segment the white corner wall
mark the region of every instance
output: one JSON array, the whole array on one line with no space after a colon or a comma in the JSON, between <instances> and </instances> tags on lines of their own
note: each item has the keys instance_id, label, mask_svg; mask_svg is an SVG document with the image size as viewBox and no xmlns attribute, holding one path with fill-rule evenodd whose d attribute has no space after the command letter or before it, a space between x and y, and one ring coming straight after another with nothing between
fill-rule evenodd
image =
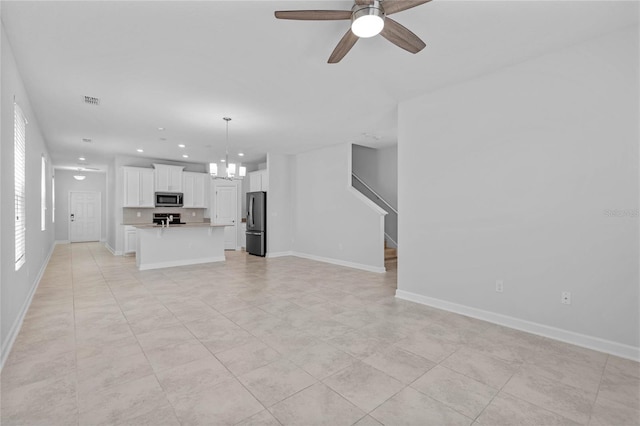
<instances>
[{"instance_id":1,"label":"white corner wall","mask_svg":"<svg viewBox=\"0 0 640 426\"><path fill-rule=\"evenodd\" d=\"M107 236L105 245L111 252L115 253L116 241L116 233L120 226L116 224L116 183L117 179L116 172L115 159L108 164L107 168L106 179L107 183L106 196L107 201L104 207L106 211L106 220ZM120 194L122 200L123 194ZM119 211L123 211L121 207Z\"/></svg>"},{"instance_id":2,"label":"white corner wall","mask_svg":"<svg viewBox=\"0 0 640 426\"><path fill-rule=\"evenodd\" d=\"M270 152L267 156L267 172L269 176L269 187L267 193L267 257L274 257L291 254L293 243L293 203L292 199L293 191L293 184L295 179L292 175L292 165L294 161L294 157L287 155L272 154Z\"/></svg>"},{"instance_id":3,"label":"white corner wall","mask_svg":"<svg viewBox=\"0 0 640 426\"><path fill-rule=\"evenodd\" d=\"M293 248L296 255L362 269L378 272L384 272L384 215L381 209L351 187L351 144L341 144L296 155L294 168L295 183L293 192L294 212L293 222L294 230L294 241Z\"/></svg>"},{"instance_id":4,"label":"white corner wall","mask_svg":"<svg viewBox=\"0 0 640 426\"><path fill-rule=\"evenodd\" d=\"M401 255L399 266L398 296L638 360L640 341L639 293L638 72L638 27L636 26L460 84L403 102L399 109L399 191ZM562 290L572 292L572 305L564 305L560 302ZM504 293L495 292L495 280L504 280Z\"/></svg>"},{"instance_id":5,"label":"white corner wall","mask_svg":"<svg viewBox=\"0 0 640 426\"><path fill-rule=\"evenodd\" d=\"M9 43L2 24L0 49L1 55L0 113L1 127L0 161L1 161L0 189L4 202L0 204L0 253L1 259L0 282L0 340L1 346L0 369L7 357L52 251L54 242L54 229L51 218L52 210L51 199L51 161L45 139L41 133L37 118L33 112ZM14 227L14 162L14 97L22 109L28 121L26 135L26 262L19 270L15 272ZM41 159L43 154L47 159L46 231L41 231Z\"/></svg>"}]
</instances>

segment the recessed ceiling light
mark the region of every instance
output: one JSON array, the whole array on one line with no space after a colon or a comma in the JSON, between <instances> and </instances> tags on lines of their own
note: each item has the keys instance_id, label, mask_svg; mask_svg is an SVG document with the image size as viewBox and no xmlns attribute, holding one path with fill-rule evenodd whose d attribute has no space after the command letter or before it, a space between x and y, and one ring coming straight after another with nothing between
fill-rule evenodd
<instances>
[{"instance_id":1,"label":"recessed ceiling light","mask_svg":"<svg viewBox=\"0 0 640 426\"><path fill-rule=\"evenodd\" d=\"M185 154L183 154L182 157L185 158L189 158L189 155Z\"/></svg>"},{"instance_id":2,"label":"recessed ceiling light","mask_svg":"<svg viewBox=\"0 0 640 426\"><path fill-rule=\"evenodd\" d=\"M239 155L237 156L243 157L244 155L245 154L241 152L237 154Z\"/></svg>"},{"instance_id":3,"label":"recessed ceiling light","mask_svg":"<svg viewBox=\"0 0 640 426\"><path fill-rule=\"evenodd\" d=\"M140 153L144 152L143 149L137 149L136 151Z\"/></svg>"},{"instance_id":4,"label":"recessed ceiling light","mask_svg":"<svg viewBox=\"0 0 640 426\"><path fill-rule=\"evenodd\" d=\"M87 159L84 157L79 157L78 160L80 161L84 161Z\"/></svg>"},{"instance_id":5,"label":"recessed ceiling light","mask_svg":"<svg viewBox=\"0 0 640 426\"><path fill-rule=\"evenodd\" d=\"M219 160L223 163L224 163L227 161L224 159Z\"/></svg>"},{"instance_id":6,"label":"recessed ceiling light","mask_svg":"<svg viewBox=\"0 0 640 426\"><path fill-rule=\"evenodd\" d=\"M163 131L166 129L163 127L158 127L158 131Z\"/></svg>"},{"instance_id":7,"label":"recessed ceiling light","mask_svg":"<svg viewBox=\"0 0 640 426\"><path fill-rule=\"evenodd\" d=\"M178 147L183 148L187 147L186 146L185 144L179 144Z\"/></svg>"}]
</instances>

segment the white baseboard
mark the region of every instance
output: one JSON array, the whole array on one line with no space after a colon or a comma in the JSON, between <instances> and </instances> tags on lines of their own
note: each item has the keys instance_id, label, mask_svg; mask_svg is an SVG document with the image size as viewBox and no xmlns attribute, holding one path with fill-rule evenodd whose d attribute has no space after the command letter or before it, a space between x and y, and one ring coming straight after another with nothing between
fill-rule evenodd
<instances>
[{"instance_id":1,"label":"white baseboard","mask_svg":"<svg viewBox=\"0 0 640 426\"><path fill-rule=\"evenodd\" d=\"M509 316L454 303L402 290L396 290L396 297L402 299L486 321L511 328L594 350L607 353L640 362L640 348L574 332L545 325Z\"/></svg>"},{"instance_id":2,"label":"white baseboard","mask_svg":"<svg viewBox=\"0 0 640 426\"><path fill-rule=\"evenodd\" d=\"M193 259L173 261L153 263L145 264L137 267L140 270L147 270L165 268L171 267L192 265L197 264L217 262L225 261L227 259L223 256L218 257L211 257L207 258Z\"/></svg>"},{"instance_id":3,"label":"white baseboard","mask_svg":"<svg viewBox=\"0 0 640 426\"><path fill-rule=\"evenodd\" d=\"M0 354L0 371L1 371L11 350L16 338L18 335L29 307L30 307L33 298L49 262L57 242L51 245L50 250L39 271L35 279L31 289L27 297L20 310L19 314L2 344Z\"/></svg>"},{"instance_id":4,"label":"white baseboard","mask_svg":"<svg viewBox=\"0 0 640 426\"><path fill-rule=\"evenodd\" d=\"M104 245L107 249L110 252L114 255L120 255L123 253L118 254L109 244L108 242L104 242Z\"/></svg>"},{"instance_id":5,"label":"white baseboard","mask_svg":"<svg viewBox=\"0 0 640 426\"><path fill-rule=\"evenodd\" d=\"M70 241L68 240L55 240L55 243L56 245L61 244L70 244Z\"/></svg>"},{"instance_id":6,"label":"white baseboard","mask_svg":"<svg viewBox=\"0 0 640 426\"><path fill-rule=\"evenodd\" d=\"M342 266L378 273L382 273L386 272L385 267L377 267L370 265L363 264L336 259L323 257L304 253L296 252L291 252L294 256L308 259Z\"/></svg>"},{"instance_id":7,"label":"white baseboard","mask_svg":"<svg viewBox=\"0 0 640 426\"><path fill-rule=\"evenodd\" d=\"M272 252L274 253L268 252L266 253L266 257L269 258L273 258L290 256L294 256L294 253L291 251L286 251L282 252Z\"/></svg>"}]
</instances>

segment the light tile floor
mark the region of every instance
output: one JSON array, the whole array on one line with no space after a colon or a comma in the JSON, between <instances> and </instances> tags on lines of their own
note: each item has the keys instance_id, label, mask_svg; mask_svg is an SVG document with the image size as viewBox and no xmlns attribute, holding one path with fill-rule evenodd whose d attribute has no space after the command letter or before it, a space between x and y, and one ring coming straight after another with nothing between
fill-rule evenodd
<instances>
[{"instance_id":1,"label":"light tile floor","mask_svg":"<svg viewBox=\"0 0 640 426\"><path fill-rule=\"evenodd\" d=\"M380 275L292 257L265 259L227 251L227 262L142 272L137 271L133 257L114 257L98 243L57 245L1 376L1 425L218 425L401 425L640 425L640 368L638 363L396 299L396 270Z\"/></svg>"}]
</instances>

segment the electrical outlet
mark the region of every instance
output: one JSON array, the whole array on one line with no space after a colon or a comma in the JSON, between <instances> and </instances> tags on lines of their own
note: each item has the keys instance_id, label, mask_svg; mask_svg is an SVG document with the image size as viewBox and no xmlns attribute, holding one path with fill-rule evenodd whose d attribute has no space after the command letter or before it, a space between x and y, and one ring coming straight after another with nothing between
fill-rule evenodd
<instances>
[{"instance_id":1,"label":"electrical outlet","mask_svg":"<svg viewBox=\"0 0 640 426\"><path fill-rule=\"evenodd\" d=\"M196 215L196 213L194 212L192 212L192 217L195 217Z\"/></svg>"},{"instance_id":2,"label":"electrical outlet","mask_svg":"<svg viewBox=\"0 0 640 426\"><path fill-rule=\"evenodd\" d=\"M496 280L495 289L496 292L503 292L503 280Z\"/></svg>"},{"instance_id":3,"label":"electrical outlet","mask_svg":"<svg viewBox=\"0 0 640 426\"><path fill-rule=\"evenodd\" d=\"M561 293L561 303L563 304L570 305L571 303L571 293L567 291L565 291Z\"/></svg>"},{"instance_id":4,"label":"electrical outlet","mask_svg":"<svg viewBox=\"0 0 640 426\"><path fill-rule=\"evenodd\" d=\"M137 212L136 215L138 218L141 217L141 212Z\"/></svg>"}]
</instances>

